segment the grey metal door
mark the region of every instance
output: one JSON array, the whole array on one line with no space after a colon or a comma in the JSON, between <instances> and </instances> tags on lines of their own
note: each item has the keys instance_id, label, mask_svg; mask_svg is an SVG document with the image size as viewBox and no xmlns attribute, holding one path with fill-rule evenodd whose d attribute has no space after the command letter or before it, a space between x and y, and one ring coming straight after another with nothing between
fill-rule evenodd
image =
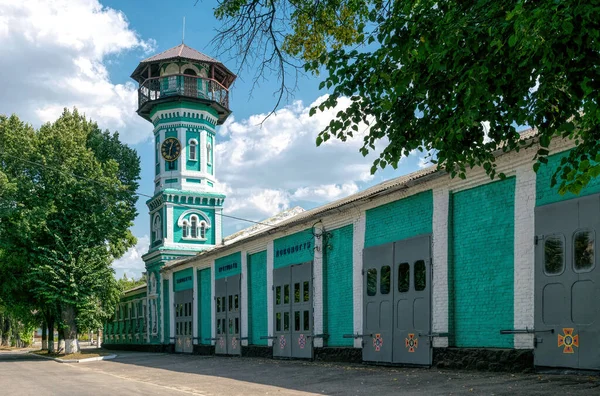
<instances>
[{"instance_id":1,"label":"grey metal door","mask_svg":"<svg viewBox=\"0 0 600 396\"><path fill-rule=\"evenodd\" d=\"M600 228L600 194L537 207L535 214L535 232L536 236L535 259L535 347L534 362L536 366L580 368L579 369L600 369L600 303L600 272L597 268L596 241L596 233Z\"/></svg>"},{"instance_id":2,"label":"grey metal door","mask_svg":"<svg viewBox=\"0 0 600 396\"><path fill-rule=\"evenodd\" d=\"M232 355L241 355L240 334L240 309L241 305L240 296L240 283L241 275L235 275L226 278L227 312L227 327L226 331L227 349L227 354Z\"/></svg>"},{"instance_id":3,"label":"grey metal door","mask_svg":"<svg viewBox=\"0 0 600 396\"><path fill-rule=\"evenodd\" d=\"M273 270L273 288L274 294L273 309L274 313L273 317L274 323L273 327L274 331L273 352L273 357L291 357L291 334L290 329L291 325L290 321L291 303L291 274L290 267L286 267Z\"/></svg>"},{"instance_id":4,"label":"grey metal door","mask_svg":"<svg viewBox=\"0 0 600 396\"><path fill-rule=\"evenodd\" d=\"M295 358L307 358L312 359L313 355L313 316L312 291L313 287L312 270L312 263L308 262L303 264L291 266L291 287L292 291L291 316L292 323L291 330L291 356Z\"/></svg>"},{"instance_id":5,"label":"grey metal door","mask_svg":"<svg viewBox=\"0 0 600 396\"><path fill-rule=\"evenodd\" d=\"M215 351L216 354L227 354L227 287L226 278L215 279L215 324L216 328L215 332L216 336Z\"/></svg>"},{"instance_id":6,"label":"grey metal door","mask_svg":"<svg viewBox=\"0 0 600 396\"><path fill-rule=\"evenodd\" d=\"M176 292L174 294L175 326L175 351L179 353L192 353L193 351L192 335L193 311L193 289Z\"/></svg>"},{"instance_id":7,"label":"grey metal door","mask_svg":"<svg viewBox=\"0 0 600 396\"><path fill-rule=\"evenodd\" d=\"M364 361L375 362L392 362L393 308L394 296L392 284L394 277L393 259L394 245L392 243L363 249L363 294L364 298L363 321L363 343L362 356Z\"/></svg>"},{"instance_id":8,"label":"grey metal door","mask_svg":"<svg viewBox=\"0 0 600 396\"><path fill-rule=\"evenodd\" d=\"M393 363L424 365L432 365L431 328L431 245L430 236L426 235L394 243L394 278L392 282L394 291L394 322Z\"/></svg>"}]
</instances>

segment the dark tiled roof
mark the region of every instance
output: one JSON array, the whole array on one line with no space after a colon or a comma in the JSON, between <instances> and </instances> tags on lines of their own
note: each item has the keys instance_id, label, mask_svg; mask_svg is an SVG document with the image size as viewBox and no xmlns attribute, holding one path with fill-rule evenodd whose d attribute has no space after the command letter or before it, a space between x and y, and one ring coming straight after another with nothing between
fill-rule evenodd
<instances>
[{"instance_id":1,"label":"dark tiled roof","mask_svg":"<svg viewBox=\"0 0 600 396\"><path fill-rule=\"evenodd\" d=\"M219 61L200 52L182 43L179 45L157 54L150 57L141 61L141 63L146 63L158 61L178 58L182 58L190 60L211 63L220 63Z\"/></svg>"}]
</instances>

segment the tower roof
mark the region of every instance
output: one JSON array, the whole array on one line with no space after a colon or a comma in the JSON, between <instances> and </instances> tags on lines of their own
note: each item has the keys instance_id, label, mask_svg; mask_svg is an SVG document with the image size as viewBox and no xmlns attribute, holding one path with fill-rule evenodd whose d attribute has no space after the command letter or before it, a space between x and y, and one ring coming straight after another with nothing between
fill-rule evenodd
<instances>
[{"instance_id":1,"label":"tower roof","mask_svg":"<svg viewBox=\"0 0 600 396\"><path fill-rule=\"evenodd\" d=\"M159 53L141 61L141 63L145 63L180 58L196 61L210 63L220 63L219 61L200 52L182 43L182 44L176 46Z\"/></svg>"},{"instance_id":2,"label":"tower roof","mask_svg":"<svg viewBox=\"0 0 600 396\"><path fill-rule=\"evenodd\" d=\"M141 61L130 77L139 82L144 79L140 75L142 72L149 64L158 63L171 60L181 60L211 64L222 70L228 76L226 86L228 86L235 80L236 75L232 72L219 61L188 46L183 43L154 55Z\"/></svg>"}]
</instances>

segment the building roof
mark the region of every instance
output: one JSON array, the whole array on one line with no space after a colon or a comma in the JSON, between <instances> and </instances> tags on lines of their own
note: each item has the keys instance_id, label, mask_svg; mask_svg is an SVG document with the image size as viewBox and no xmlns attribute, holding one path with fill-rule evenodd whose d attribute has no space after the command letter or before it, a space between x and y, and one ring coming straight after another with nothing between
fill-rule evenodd
<instances>
[{"instance_id":1,"label":"building roof","mask_svg":"<svg viewBox=\"0 0 600 396\"><path fill-rule=\"evenodd\" d=\"M219 61L196 50L182 43L182 44L176 46L154 55L148 58L141 61L141 63L146 63L159 61L180 58L196 61L210 63L220 63Z\"/></svg>"},{"instance_id":2,"label":"building roof","mask_svg":"<svg viewBox=\"0 0 600 396\"><path fill-rule=\"evenodd\" d=\"M380 195L394 191L408 188L426 181L447 175L447 171L438 170L436 166L432 166L381 183L349 196L310 210L302 212L292 217L282 221L273 227L266 227L257 232L254 232L235 238L229 242L211 249L200 252L195 256L189 257L179 260L169 262L162 269L169 270L180 266L190 262L204 255L218 254L221 249L228 248L243 242L263 236L268 233L273 233L290 227L298 224L305 223L316 218L321 215L344 206L351 205L358 201L363 201L372 199ZM537 129L531 128L520 132L520 136L521 140L526 140L533 139L537 133ZM496 157L505 154L502 150L502 145L501 143L495 153Z\"/></svg>"}]
</instances>

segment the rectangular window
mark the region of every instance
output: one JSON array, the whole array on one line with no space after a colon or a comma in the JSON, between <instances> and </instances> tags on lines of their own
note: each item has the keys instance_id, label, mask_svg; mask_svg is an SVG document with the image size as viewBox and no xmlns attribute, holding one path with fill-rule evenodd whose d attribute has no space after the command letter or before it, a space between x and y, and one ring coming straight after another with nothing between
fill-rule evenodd
<instances>
[{"instance_id":1,"label":"rectangular window","mask_svg":"<svg viewBox=\"0 0 600 396\"><path fill-rule=\"evenodd\" d=\"M295 283L294 286L294 301L295 303L299 303L300 301L300 283Z\"/></svg>"},{"instance_id":2,"label":"rectangular window","mask_svg":"<svg viewBox=\"0 0 600 396\"><path fill-rule=\"evenodd\" d=\"M225 312L226 310L226 300L224 296L220 299L222 299L222 304L221 302L222 307L222 311L220 312Z\"/></svg>"},{"instance_id":3,"label":"rectangular window","mask_svg":"<svg viewBox=\"0 0 600 396\"><path fill-rule=\"evenodd\" d=\"M300 311L295 311L294 314L294 327L295 331L300 331L301 326L300 325Z\"/></svg>"},{"instance_id":4,"label":"rectangular window","mask_svg":"<svg viewBox=\"0 0 600 396\"><path fill-rule=\"evenodd\" d=\"M398 268L398 291L402 293L407 292L408 292L409 288L410 280L410 267L408 263L401 263Z\"/></svg>"},{"instance_id":5,"label":"rectangular window","mask_svg":"<svg viewBox=\"0 0 600 396\"><path fill-rule=\"evenodd\" d=\"M216 311L217 313L221 312L221 301L219 297L217 297L216 302Z\"/></svg>"},{"instance_id":6,"label":"rectangular window","mask_svg":"<svg viewBox=\"0 0 600 396\"><path fill-rule=\"evenodd\" d=\"M564 271L565 263L565 257L564 253L565 249L564 235L559 234L546 237L544 243L544 272L548 275L556 275L560 274Z\"/></svg>"},{"instance_id":7,"label":"rectangular window","mask_svg":"<svg viewBox=\"0 0 600 396\"><path fill-rule=\"evenodd\" d=\"M281 312L277 312L276 315L276 331L280 332L281 330Z\"/></svg>"},{"instance_id":8,"label":"rectangular window","mask_svg":"<svg viewBox=\"0 0 600 396\"><path fill-rule=\"evenodd\" d=\"M391 267L386 265L381 268L380 279L380 293L384 295L389 294L391 287Z\"/></svg>"},{"instance_id":9,"label":"rectangular window","mask_svg":"<svg viewBox=\"0 0 600 396\"><path fill-rule=\"evenodd\" d=\"M367 295L370 296L374 296L376 295L377 287L377 269L373 268L371 268L367 270Z\"/></svg>"},{"instance_id":10,"label":"rectangular window","mask_svg":"<svg viewBox=\"0 0 600 396\"><path fill-rule=\"evenodd\" d=\"M414 265L414 280L415 284L414 286L416 291L423 291L426 287L426 279L427 275L426 266L424 260L417 260Z\"/></svg>"},{"instance_id":11,"label":"rectangular window","mask_svg":"<svg viewBox=\"0 0 600 396\"><path fill-rule=\"evenodd\" d=\"M229 333L227 334L234 334L233 331L234 330L233 323L233 319L230 318L229 321Z\"/></svg>"},{"instance_id":12,"label":"rectangular window","mask_svg":"<svg viewBox=\"0 0 600 396\"><path fill-rule=\"evenodd\" d=\"M166 163L166 167L165 165L166 170L171 170L169 171L176 170L176 161L165 161Z\"/></svg>"},{"instance_id":13,"label":"rectangular window","mask_svg":"<svg viewBox=\"0 0 600 396\"><path fill-rule=\"evenodd\" d=\"M239 334L239 318L236 317L235 320L235 334Z\"/></svg>"},{"instance_id":14,"label":"rectangular window","mask_svg":"<svg viewBox=\"0 0 600 396\"><path fill-rule=\"evenodd\" d=\"M232 311L233 307L233 295L229 295L228 298L229 296L229 303L228 310L231 311Z\"/></svg>"},{"instance_id":15,"label":"rectangular window","mask_svg":"<svg viewBox=\"0 0 600 396\"><path fill-rule=\"evenodd\" d=\"M310 318L309 311L304 311L304 329L305 331L309 331L310 329Z\"/></svg>"},{"instance_id":16,"label":"rectangular window","mask_svg":"<svg viewBox=\"0 0 600 396\"><path fill-rule=\"evenodd\" d=\"M289 304L290 300L290 295L289 297L290 291L290 285L284 285L284 304Z\"/></svg>"},{"instance_id":17,"label":"rectangular window","mask_svg":"<svg viewBox=\"0 0 600 396\"><path fill-rule=\"evenodd\" d=\"M237 293L234 297L234 305L236 312L239 308L239 298Z\"/></svg>"},{"instance_id":18,"label":"rectangular window","mask_svg":"<svg viewBox=\"0 0 600 396\"><path fill-rule=\"evenodd\" d=\"M304 293L303 300L304 302L308 302L310 299L310 294L309 281L305 281L303 285Z\"/></svg>"},{"instance_id":19,"label":"rectangular window","mask_svg":"<svg viewBox=\"0 0 600 396\"><path fill-rule=\"evenodd\" d=\"M282 304L281 303L281 286L277 286L276 289L276 305Z\"/></svg>"},{"instance_id":20,"label":"rectangular window","mask_svg":"<svg viewBox=\"0 0 600 396\"><path fill-rule=\"evenodd\" d=\"M289 331L290 323L290 313L288 312L284 312L284 331Z\"/></svg>"},{"instance_id":21,"label":"rectangular window","mask_svg":"<svg viewBox=\"0 0 600 396\"><path fill-rule=\"evenodd\" d=\"M586 272L590 271L594 268L595 262L594 247L595 249L595 236L593 230L582 230L574 233L574 261L573 263L575 272Z\"/></svg>"}]
</instances>

